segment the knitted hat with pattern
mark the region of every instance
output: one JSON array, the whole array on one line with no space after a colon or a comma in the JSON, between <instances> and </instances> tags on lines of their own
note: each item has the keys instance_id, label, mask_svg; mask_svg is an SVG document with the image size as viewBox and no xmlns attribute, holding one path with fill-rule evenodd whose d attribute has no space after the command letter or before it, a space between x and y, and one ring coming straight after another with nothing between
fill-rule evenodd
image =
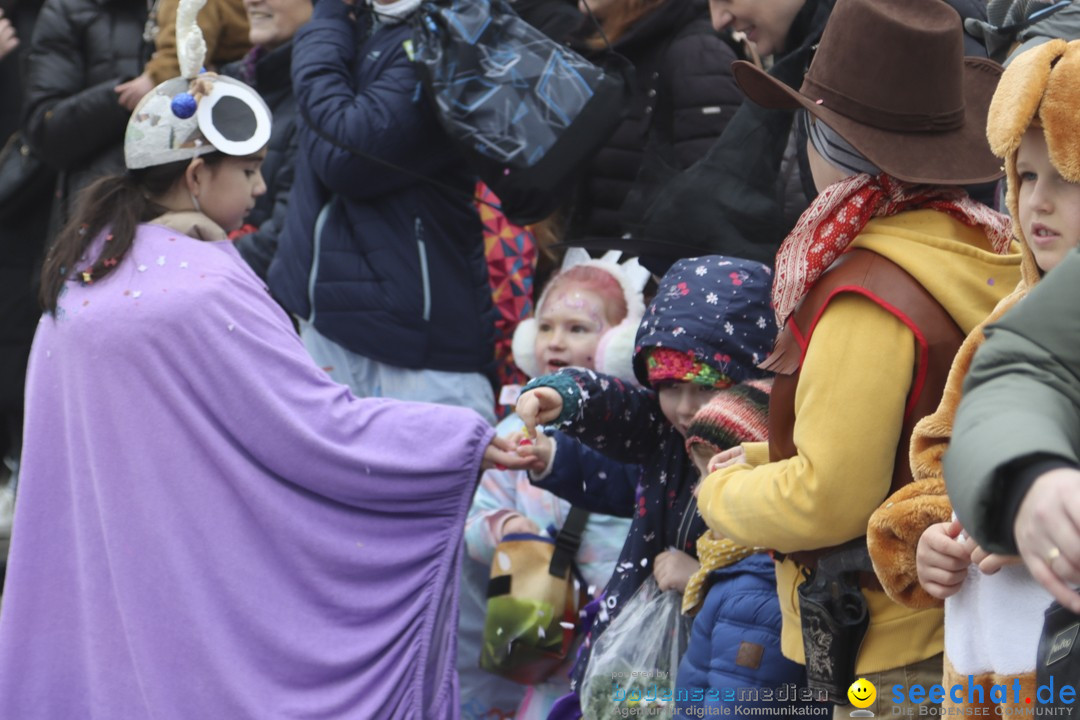
<instances>
[{"instance_id":1,"label":"knitted hat with pattern","mask_svg":"<svg viewBox=\"0 0 1080 720\"><path fill-rule=\"evenodd\" d=\"M692 452L694 445L705 444L713 451L719 452L743 443L767 441L768 435L768 406L772 383L771 379L752 380L721 390L704 406L699 410L688 428L685 440L687 451Z\"/></svg>"}]
</instances>

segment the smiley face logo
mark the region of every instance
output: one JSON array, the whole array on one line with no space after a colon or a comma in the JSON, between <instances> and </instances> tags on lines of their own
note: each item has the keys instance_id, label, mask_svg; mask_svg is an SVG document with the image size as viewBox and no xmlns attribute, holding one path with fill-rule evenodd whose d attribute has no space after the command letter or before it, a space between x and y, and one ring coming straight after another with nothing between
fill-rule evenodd
<instances>
[{"instance_id":1,"label":"smiley face logo","mask_svg":"<svg viewBox=\"0 0 1080 720\"><path fill-rule=\"evenodd\" d=\"M859 678L849 686L847 695L849 700L852 705L858 708L866 708L873 704L876 698L876 688L872 683L863 678Z\"/></svg>"}]
</instances>

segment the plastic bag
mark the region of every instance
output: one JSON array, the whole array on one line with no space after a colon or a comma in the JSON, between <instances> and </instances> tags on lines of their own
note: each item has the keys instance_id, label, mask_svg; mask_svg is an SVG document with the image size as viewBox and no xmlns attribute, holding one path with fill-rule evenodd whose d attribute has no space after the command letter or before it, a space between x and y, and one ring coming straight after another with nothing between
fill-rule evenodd
<instances>
[{"instance_id":1,"label":"plastic bag","mask_svg":"<svg viewBox=\"0 0 1080 720\"><path fill-rule=\"evenodd\" d=\"M682 595L674 590L661 592L654 578L650 576L624 606L621 612L595 643L582 684L581 700L584 717L593 720L624 717L628 708L635 708L638 715L645 713L652 718L674 718L676 709L675 694L677 668L689 640L690 621L681 614Z\"/></svg>"},{"instance_id":2,"label":"plastic bag","mask_svg":"<svg viewBox=\"0 0 1080 720\"><path fill-rule=\"evenodd\" d=\"M428 0L422 4L414 25L415 58L425 88L434 102L440 122L485 183L501 200L502 213L520 226L545 218L560 204L576 173L609 137L624 115L632 92L632 69L626 60L609 52L605 62L613 68L599 67L521 20L505 0Z\"/></svg>"}]
</instances>

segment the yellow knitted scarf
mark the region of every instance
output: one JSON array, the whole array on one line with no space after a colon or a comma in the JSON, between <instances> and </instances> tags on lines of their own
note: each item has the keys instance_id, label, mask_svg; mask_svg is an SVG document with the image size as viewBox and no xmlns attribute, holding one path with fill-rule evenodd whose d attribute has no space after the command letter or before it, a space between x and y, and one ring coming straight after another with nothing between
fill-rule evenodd
<instances>
[{"instance_id":1,"label":"yellow knitted scarf","mask_svg":"<svg viewBox=\"0 0 1080 720\"><path fill-rule=\"evenodd\" d=\"M682 612L687 615L693 615L699 611L704 599L706 589L705 581L711 571L731 565L755 553L765 552L765 548L747 548L734 543L731 539L717 537L711 530L707 530L697 541L696 545L698 557L701 567L690 577L683 595Z\"/></svg>"}]
</instances>

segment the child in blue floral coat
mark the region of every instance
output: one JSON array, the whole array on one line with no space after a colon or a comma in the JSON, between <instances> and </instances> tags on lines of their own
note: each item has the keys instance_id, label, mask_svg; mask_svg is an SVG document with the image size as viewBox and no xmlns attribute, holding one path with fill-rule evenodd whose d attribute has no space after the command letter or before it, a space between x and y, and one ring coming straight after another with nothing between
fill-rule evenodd
<instances>
[{"instance_id":1,"label":"child in blue floral coat","mask_svg":"<svg viewBox=\"0 0 1080 720\"><path fill-rule=\"evenodd\" d=\"M685 447L685 433L698 409L721 392L766 375L757 366L771 350L775 331L769 299L772 276L768 266L731 257L713 256L680 260L666 273L637 333L634 352L634 372L645 388L638 388L594 371L570 368L532 380L519 400L516 411L531 432L539 422L559 430L518 451L536 456L532 482L589 511L618 515L633 514L633 521L614 573L599 603L594 620L571 676L571 688L579 691L593 644L649 575L655 576L662 590L683 590L698 566L695 543L707 528L698 514L693 489L699 474ZM582 463L589 461L572 437L618 461L644 466L636 482L582 470ZM550 718L580 718L580 700L573 694L557 704Z\"/></svg>"}]
</instances>

